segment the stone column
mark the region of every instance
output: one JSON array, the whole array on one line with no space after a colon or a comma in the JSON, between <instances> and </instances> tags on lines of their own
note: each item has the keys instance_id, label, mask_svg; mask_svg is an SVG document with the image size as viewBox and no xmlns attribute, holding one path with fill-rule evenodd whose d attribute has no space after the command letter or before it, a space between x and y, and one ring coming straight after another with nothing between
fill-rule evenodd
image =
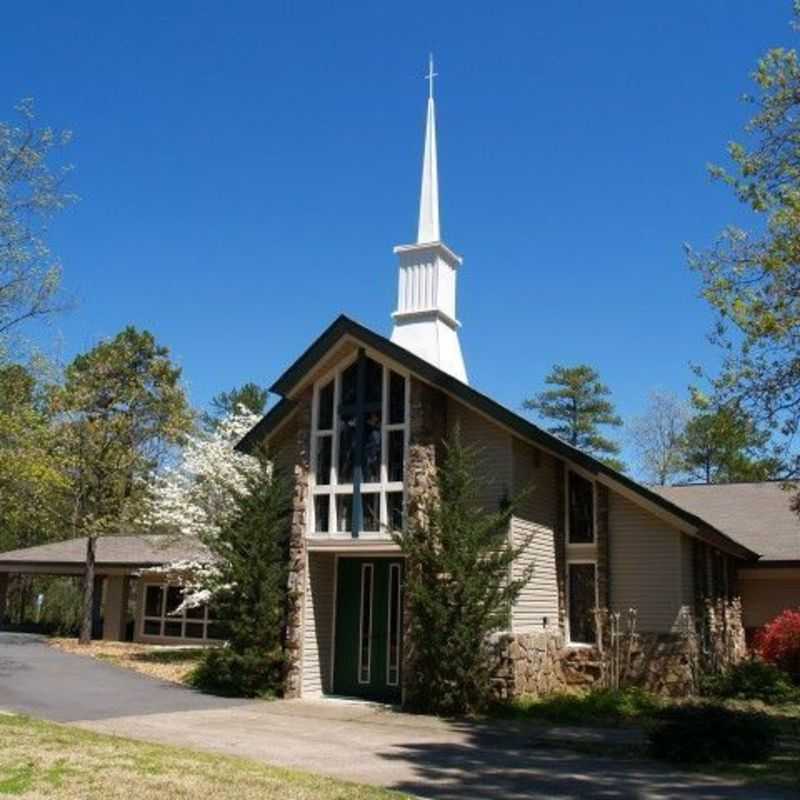
<instances>
[{"instance_id":1,"label":"stone column","mask_svg":"<svg viewBox=\"0 0 800 800\"><path fill-rule=\"evenodd\" d=\"M7 616L7 601L9 581L10 577L8 573L0 573L0 625L4 622Z\"/></svg>"},{"instance_id":2,"label":"stone column","mask_svg":"<svg viewBox=\"0 0 800 800\"><path fill-rule=\"evenodd\" d=\"M601 608L610 609L610 578L609 573L610 569L609 546L609 488L597 482L596 486L597 506L596 512L597 526L596 536L597 550L597 567L598 601Z\"/></svg>"},{"instance_id":3,"label":"stone column","mask_svg":"<svg viewBox=\"0 0 800 800\"><path fill-rule=\"evenodd\" d=\"M128 578L125 574L106 577L106 589L104 601L103 620L103 639L113 641L124 641L126 632L129 582Z\"/></svg>"},{"instance_id":4,"label":"stone column","mask_svg":"<svg viewBox=\"0 0 800 800\"><path fill-rule=\"evenodd\" d=\"M300 698L302 691L304 616L305 592L307 563L306 542L307 532L306 528L310 463L311 408L313 392L310 388L298 401L293 480L292 514L288 558L288 600L286 638L287 661L284 694L286 698Z\"/></svg>"}]
</instances>

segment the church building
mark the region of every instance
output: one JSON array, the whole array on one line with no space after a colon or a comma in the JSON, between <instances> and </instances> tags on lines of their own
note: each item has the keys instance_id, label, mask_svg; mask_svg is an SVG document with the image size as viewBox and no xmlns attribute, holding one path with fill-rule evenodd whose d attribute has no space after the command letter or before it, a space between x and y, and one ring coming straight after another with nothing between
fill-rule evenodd
<instances>
[{"instance_id":1,"label":"church building","mask_svg":"<svg viewBox=\"0 0 800 800\"><path fill-rule=\"evenodd\" d=\"M238 445L245 452L265 442L275 460L294 476L290 577L293 601L288 632L291 665L286 694L299 698L331 693L388 701L399 700L403 681L403 558L391 532L402 531L405 511L415 494L429 490L443 439L458 425L463 441L480 446L488 469L481 502L489 509L532 486L512 520L509 537L528 544L515 570L533 563L533 574L509 614L507 631L498 633L507 660L546 639L562 654L589 649L595 638L594 607L637 611L639 632L658 641L673 634L705 597L733 597L738 569L756 563L758 553L671 497L645 487L555 437L470 386L460 345L456 298L462 258L443 241L440 228L435 107L432 86L428 98L417 242L394 247L398 262L397 300L390 339L340 315L270 387L281 399ZM508 691L517 693L537 687L537 645L530 648L527 665L512 665Z\"/></svg>"},{"instance_id":2,"label":"church building","mask_svg":"<svg viewBox=\"0 0 800 800\"><path fill-rule=\"evenodd\" d=\"M595 608L636 616L636 680L647 688L684 695L695 687L698 641L691 633L711 602L733 613L717 623L728 655L743 652L742 626L751 631L772 620L782 609L800 607L800 522L781 483L763 483L714 486L646 487L574 448L470 386L460 344L456 297L462 258L441 240L436 128L431 67L417 241L394 248L398 261L397 300L390 339L340 315L270 387L280 400L237 446L246 453L262 443L293 479L290 561L289 665L286 694L292 698L335 694L389 701L401 700L405 662L404 557L392 534L402 533L407 514L433 487L444 441L457 425L465 443L481 448L483 463L481 503L489 511L522 492L507 535L523 552L513 568L518 575L533 572L492 643L497 657L495 689L500 696L591 686L604 671L596 640ZM104 537L98 542L94 617L98 636L161 644L217 642L224 633L208 607L179 611L182 589L150 569L176 560L204 558L197 540L160 542L158 536ZM85 540L75 539L0 554L0 624L10 579L16 575L84 575Z\"/></svg>"}]
</instances>

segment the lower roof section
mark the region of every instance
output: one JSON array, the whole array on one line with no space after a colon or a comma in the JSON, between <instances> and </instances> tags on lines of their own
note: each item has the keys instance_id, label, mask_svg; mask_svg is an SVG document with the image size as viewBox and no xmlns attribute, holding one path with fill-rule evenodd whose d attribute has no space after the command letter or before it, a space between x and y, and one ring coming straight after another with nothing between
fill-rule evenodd
<instances>
[{"instance_id":1,"label":"lower roof section","mask_svg":"<svg viewBox=\"0 0 800 800\"><path fill-rule=\"evenodd\" d=\"M163 535L121 535L97 537L95 559L97 571L129 572L145 568L159 566L176 561L189 560L209 560L209 551L194 537L178 537ZM0 553L0 573L71 574L82 574L86 558L87 536Z\"/></svg>"}]
</instances>

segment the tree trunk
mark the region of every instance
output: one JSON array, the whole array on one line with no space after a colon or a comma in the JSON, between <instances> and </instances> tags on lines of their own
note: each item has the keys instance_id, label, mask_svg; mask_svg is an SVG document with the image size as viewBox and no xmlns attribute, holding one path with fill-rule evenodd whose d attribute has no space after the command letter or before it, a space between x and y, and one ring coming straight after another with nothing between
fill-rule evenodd
<instances>
[{"instance_id":1,"label":"tree trunk","mask_svg":"<svg viewBox=\"0 0 800 800\"><path fill-rule=\"evenodd\" d=\"M79 643L83 645L90 644L92 636L93 613L94 605L95 563L96 536L89 535L87 539L86 558L84 580L84 595Z\"/></svg>"}]
</instances>

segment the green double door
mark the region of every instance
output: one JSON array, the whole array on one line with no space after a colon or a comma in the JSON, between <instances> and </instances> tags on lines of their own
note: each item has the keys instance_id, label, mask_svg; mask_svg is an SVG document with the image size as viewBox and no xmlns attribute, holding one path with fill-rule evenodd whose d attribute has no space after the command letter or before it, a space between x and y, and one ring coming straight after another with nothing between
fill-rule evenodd
<instances>
[{"instance_id":1,"label":"green double door","mask_svg":"<svg viewBox=\"0 0 800 800\"><path fill-rule=\"evenodd\" d=\"M334 675L334 693L341 695L354 696L382 702L398 702L400 698L402 656L402 593L403 561L391 558L361 558L339 557L337 576Z\"/></svg>"}]
</instances>

